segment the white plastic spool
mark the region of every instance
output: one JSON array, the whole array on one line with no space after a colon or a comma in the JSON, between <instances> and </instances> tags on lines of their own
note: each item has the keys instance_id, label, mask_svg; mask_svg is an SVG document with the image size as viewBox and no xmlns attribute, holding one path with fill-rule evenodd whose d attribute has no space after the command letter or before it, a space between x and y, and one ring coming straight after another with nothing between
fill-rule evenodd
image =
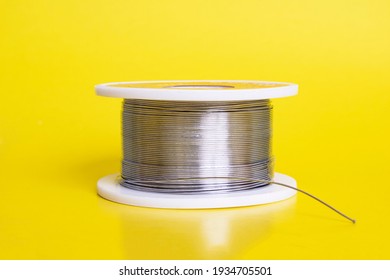
<instances>
[{"instance_id":1,"label":"white plastic spool","mask_svg":"<svg viewBox=\"0 0 390 280\"><path fill-rule=\"evenodd\" d=\"M95 86L97 95L130 99L166 100L175 101L237 101L269 99L297 95L298 85L289 83L258 81L236 81L216 80L198 81L187 80L183 81L160 81L126 82L108 83ZM274 184L270 184L261 188L232 192L224 194L171 194L146 192L134 190L119 185L120 174L115 174L101 178L97 184L97 190L99 195L109 200L120 203L138 206L157 208L196 209L238 207L270 203L290 198L296 194L296 190ZM275 173L274 181L296 188L296 182L293 178L283 174Z\"/></svg>"}]
</instances>

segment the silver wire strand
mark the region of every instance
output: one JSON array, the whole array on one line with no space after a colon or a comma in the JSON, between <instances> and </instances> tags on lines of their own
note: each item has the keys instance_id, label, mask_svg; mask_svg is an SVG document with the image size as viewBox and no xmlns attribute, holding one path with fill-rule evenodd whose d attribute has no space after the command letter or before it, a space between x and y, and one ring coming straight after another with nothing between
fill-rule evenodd
<instances>
[{"instance_id":1,"label":"silver wire strand","mask_svg":"<svg viewBox=\"0 0 390 280\"><path fill-rule=\"evenodd\" d=\"M210 193L223 193L263 187L271 183L296 190L318 201L352 222L356 221L317 197L303 190L288 185L273 181L272 132L272 107L270 100L207 102L165 101L125 99L123 105L122 120L123 142L123 150L122 171L120 184L125 187L142 191L165 193L191 194Z\"/></svg>"},{"instance_id":2,"label":"silver wire strand","mask_svg":"<svg viewBox=\"0 0 390 280\"><path fill-rule=\"evenodd\" d=\"M328 203L324 201L316 196L306 191L287 184L282 183L274 181L265 182L268 184L275 184L284 187L292 189L304 194L319 202L343 217L347 219L353 223L356 223L356 220L348 216ZM197 180L201 178L177 178L168 181L176 181L178 182L181 181L186 181ZM263 182L260 180L256 180L248 178L228 178L231 179L244 180L248 180L256 182ZM169 182L165 180L162 180L158 181L147 181L150 183L165 183ZM206 178L202 178L203 179L208 179ZM216 178L211 178L214 179Z\"/></svg>"}]
</instances>

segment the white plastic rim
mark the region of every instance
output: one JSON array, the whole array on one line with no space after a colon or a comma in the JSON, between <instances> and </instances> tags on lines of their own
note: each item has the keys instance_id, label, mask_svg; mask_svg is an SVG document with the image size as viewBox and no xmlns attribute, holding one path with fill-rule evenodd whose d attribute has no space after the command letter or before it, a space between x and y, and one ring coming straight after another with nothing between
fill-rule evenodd
<instances>
[{"instance_id":1,"label":"white plastic rim","mask_svg":"<svg viewBox=\"0 0 390 280\"><path fill-rule=\"evenodd\" d=\"M225 208L247 206L265 204L279 201L287 199L295 195L297 191L289 188L274 184L259 188L247 190L232 192L224 194L171 194L146 192L134 190L124 187L119 184L119 174L114 174L102 178L98 181L97 186L98 194L104 198L119 203L137 206L156 208L187 209L198 209ZM293 178L283 174L275 173L274 177L274 181L296 188L297 184Z\"/></svg>"},{"instance_id":2,"label":"white plastic rim","mask_svg":"<svg viewBox=\"0 0 390 280\"><path fill-rule=\"evenodd\" d=\"M265 81L229 80L184 80L180 81L142 81L106 83L95 86L96 94L102 96L130 99L164 100L177 101L215 101L256 100L276 98L296 95L298 91L298 85L290 83Z\"/></svg>"}]
</instances>

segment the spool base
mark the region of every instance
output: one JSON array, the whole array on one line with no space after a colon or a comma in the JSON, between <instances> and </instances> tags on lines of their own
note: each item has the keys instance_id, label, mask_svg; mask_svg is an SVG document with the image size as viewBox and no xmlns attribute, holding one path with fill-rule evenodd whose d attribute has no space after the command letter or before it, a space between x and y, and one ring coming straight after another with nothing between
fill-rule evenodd
<instances>
[{"instance_id":1,"label":"spool base","mask_svg":"<svg viewBox=\"0 0 390 280\"><path fill-rule=\"evenodd\" d=\"M120 185L118 179L119 174L115 174L102 177L97 184L97 191L100 196L104 198L116 202L136 206L156 208L189 209L199 209L222 208L237 207L264 204L270 203L287 199L295 195L297 191L289 188L274 184L255 189L232 192L224 194L175 194L157 193L138 191L127 188ZM293 178L283 174L274 173L274 181L289 185L296 188L296 182Z\"/></svg>"}]
</instances>

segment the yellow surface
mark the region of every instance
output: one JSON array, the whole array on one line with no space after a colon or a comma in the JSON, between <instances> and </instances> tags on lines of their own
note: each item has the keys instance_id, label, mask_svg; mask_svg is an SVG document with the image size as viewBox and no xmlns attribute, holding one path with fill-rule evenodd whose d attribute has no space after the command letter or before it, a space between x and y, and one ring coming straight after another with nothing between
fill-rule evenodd
<instances>
[{"instance_id":1,"label":"yellow surface","mask_svg":"<svg viewBox=\"0 0 390 280\"><path fill-rule=\"evenodd\" d=\"M0 117L0 259L210 259L390 259L389 185L390 25L390 2L386 0L344 1L231 1L227 0L171 1L50 1L37 0L33 1L2 1L0 23L1 92ZM282 203L240 209L187 211L147 209L116 204L97 197L95 190L96 182L100 177L120 171L120 118L121 100L94 96L93 86L102 82L165 79L244 79L294 82L300 84L300 95L275 101L275 141L276 170L296 177L300 187L319 196L357 219L357 225L353 225L307 197L300 196Z\"/></svg>"}]
</instances>

